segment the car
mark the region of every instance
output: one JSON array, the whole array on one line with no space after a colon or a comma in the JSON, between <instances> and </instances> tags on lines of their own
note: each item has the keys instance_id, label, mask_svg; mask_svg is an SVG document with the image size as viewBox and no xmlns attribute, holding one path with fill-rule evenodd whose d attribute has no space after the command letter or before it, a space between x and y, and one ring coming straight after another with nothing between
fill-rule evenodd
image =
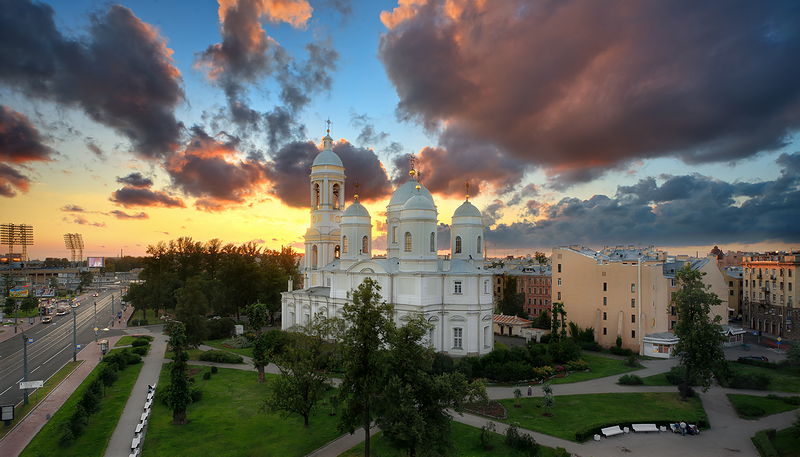
<instances>
[{"instance_id":1,"label":"car","mask_svg":"<svg viewBox=\"0 0 800 457\"><path fill-rule=\"evenodd\" d=\"M51 323L52 321L52 317L50 316L42 316L41 322L44 324L45 323Z\"/></svg>"},{"instance_id":2,"label":"car","mask_svg":"<svg viewBox=\"0 0 800 457\"><path fill-rule=\"evenodd\" d=\"M67 314L67 310L63 308L58 308L56 312L56 315L59 316L65 315Z\"/></svg>"},{"instance_id":3,"label":"car","mask_svg":"<svg viewBox=\"0 0 800 457\"><path fill-rule=\"evenodd\" d=\"M70 305L71 307L72 308L77 308L80 304L80 302L74 302Z\"/></svg>"},{"instance_id":4,"label":"car","mask_svg":"<svg viewBox=\"0 0 800 457\"><path fill-rule=\"evenodd\" d=\"M738 358L738 361L745 361L749 360L754 361L760 361L767 362L769 361L767 357L765 356L743 356Z\"/></svg>"},{"instance_id":5,"label":"car","mask_svg":"<svg viewBox=\"0 0 800 457\"><path fill-rule=\"evenodd\" d=\"M96 292L91 296L96 297L97 297L100 295Z\"/></svg>"}]
</instances>

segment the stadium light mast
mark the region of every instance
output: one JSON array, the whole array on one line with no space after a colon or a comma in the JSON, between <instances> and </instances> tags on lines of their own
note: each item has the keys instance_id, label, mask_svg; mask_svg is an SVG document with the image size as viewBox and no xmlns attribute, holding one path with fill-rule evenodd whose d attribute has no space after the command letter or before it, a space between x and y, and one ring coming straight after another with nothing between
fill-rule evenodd
<instances>
[{"instance_id":1,"label":"stadium light mast","mask_svg":"<svg viewBox=\"0 0 800 457\"><path fill-rule=\"evenodd\" d=\"M84 243L81 234L75 233L68 233L64 235L65 248L71 251L71 258L72 262L82 261L83 255Z\"/></svg>"},{"instance_id":2,"label":"stadium light mast","mask_svg":"<svg viewBox=\"0 0 800 457\"><path fill-rule=\"evenodd\" d=\"M16 224L8 223L0 225L0 244L8 246L9 262L10 263L13 252L15 246L19 246L22 248L21 255L21 261L28 261L27 246L33 245L33 226L28 224Z\"/></svg>"}]
</instances>

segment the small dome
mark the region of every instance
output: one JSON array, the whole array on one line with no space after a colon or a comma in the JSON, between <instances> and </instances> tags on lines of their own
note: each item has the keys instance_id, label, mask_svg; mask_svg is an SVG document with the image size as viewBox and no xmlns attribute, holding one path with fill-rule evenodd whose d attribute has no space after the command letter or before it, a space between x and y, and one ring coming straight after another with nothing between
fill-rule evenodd
<instances>
[{"instance_id":1,"label":"small dome","mask_svg":"<svg viewBox=\"0 0 800 457\"><path fill-rule=\"evenodd\" d=\"M357 201L356 201L349 205L343 213L343 217L370 217L367 209Z\"/></svg>"},{"instance_id":2,"label":"small dome","mask_svg":"<svg viewBox=\"0 0 800 457\"><path fill-rule=\"evenodd\" d=\"M457 208L453 215L454 218L459 217L482 217L480 210L468 201L466 201Z\"/></svg>"},{"instance_id":3,"label":"small dome","mask_svg":"<svg viewBox=\"0 0 800 457\"><path fill-rule=\"evenodd\" d=\"M410 179L395 190L390 200L389 205L402 205L413 196L420 195L429 199L433 204L433 198L428 189L416 180ZM420 189L418 193L415 185L420 184Z\"/></svg>"},{"instance_id":4,"label":"small dome","mask_svg":"<svg viewBox=\"0 0 800 457\"><path fill-rule=\"evenodd\" d=\"M343 163L338 155L330 149L325 149L317 155L313 162L312 167L328 165L343 167Z\"/></svg>"},{"instance_id":5,"label":"small dome","mask_svg":"<svg viewBox=\"0 0 800 457\"><path fill-rule=\"evenodd\" d=\"M428 210L435 211L436 209L434 204L431 198L427 198L421 192L416 195L408 199L403 206L401 210Z\"/></svg>"}]
</instances>

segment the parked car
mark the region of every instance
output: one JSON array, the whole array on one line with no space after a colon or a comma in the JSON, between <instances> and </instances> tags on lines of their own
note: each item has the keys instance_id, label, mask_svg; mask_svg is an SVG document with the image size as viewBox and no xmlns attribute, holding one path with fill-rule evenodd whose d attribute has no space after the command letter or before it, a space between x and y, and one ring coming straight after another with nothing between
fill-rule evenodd
<instances>
[{"instance_id":1,"label":"parked car","mask_svg":"<svg viewBox=\"0 0 800 457\"><path fill-rule=\"evenodd\" d=\"M767 362L769 361L767 357L765 356L743 356L738 358L738 361L751 360Z\"/></svg>"},{"instance_id":2,"label":"parked car","mask_svg":"<svg viewBox=\"0 0 800 457\"><path fill-rule=\"evenodd\" d=\"M51 323L52 321L52 317L50 316L43 316L41 320L42 323Z\"/></svg>"}]
</instances>

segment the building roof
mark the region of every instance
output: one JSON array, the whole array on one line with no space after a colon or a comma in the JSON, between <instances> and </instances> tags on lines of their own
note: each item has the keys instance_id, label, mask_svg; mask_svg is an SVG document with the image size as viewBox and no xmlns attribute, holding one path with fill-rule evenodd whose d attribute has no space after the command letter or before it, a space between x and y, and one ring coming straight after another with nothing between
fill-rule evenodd
<instances>
[{"instance_id":1,"label":"building roof","mask_svg":"<svg viewBox=\"0 0 800 457\"><path fill-rule=\"evenodd\" d=\"M493 314L493 322L498 324L509 325L529 325L532 321L515 316L511 316L502 314Z\"/></svg>"},{"instance_id":2,"label":"building roof","mask_svg":"<svg viewBox=\"0 0 800 457\"><path fill-rule=\"evenodd\" d=\"M328 135L323 138L325 145L323 151L319 153L313 161L312 168L318 166L331 165L341 167L343 167L343 164L340 158L332 149L332 138Z\"/></svg>"},{"instance_id":3,"label":"building roof","mask_svg":"<svg viewBox=\"0 0 800 457\"><path fill-rule=\"evenodd\" d=\"M727 276L740 279L743 278L744 267L726 267L725 266L724 271Z\"/></svg>"},{"instance_id":4,"label":"building roof","mask_svg":"<svg viewBox=\"0 0 800 457\"><path fill-rule=\"evenodd\" d=\"M721 326L722 330L721 333L726 336L731 335L737 335L746 333L747 332L743 329L739 327L734 327L727 325L723 325Z\"/></svg>"},{"instance_id":5,"label":"building roof","mask_svg":"<svg viewBox=\"0 0 800 457\"><path fill-rule=\"evenodd\" d=\"M453 215L454 218L459 217L482 217L480 210L471 203L469 201L465 201L456 209Z\"/></svg>"},{"instance_id":6,"label":"building roof","mask_svg":"<svg viewBox=\"0 0 800 457\"><path fill-rule=\"evenodd\" d=\"M675 278L676 272L683 268L688 261L692 270L697 270L703 267L709 262L709 258L691 258L684 260L675 260L663 263L663 275L668 278Z\"/></svg>"},{"instance_id":7,"label":"building roof","mask_svg":"<svg viewBox=\"0 0 800 457\"><path fill-rule=\"evenodd\" d=\"M352 204L347 207L342 216L343 217L370 217L368 210L362 205L358 201L354 201Z\"/></svg>"},{"instance_id":8,"label":"building roof","mask_svg":"<svg viewBox=\"0 0 800 457\"><path fill-rule=\"evenodd\" d=\"M656 333L646 334L643 339L643 342L647 343L666 344L676 344L680 340L676 335L671 332L662 332Z\"/></svg>"},{"instance_id":9,"label":"building roof","mask_svg":"<svg viewBox=\"0 0 800 457\"><path fill-rule=\"evenodd\" d=\"M390 199L389 206L394 205L402 205L409 199L417 193L416 184L420 185L419 193L433 201L433 198L428 189L418 181L410 179L397 188Z\"/></svg>"},{"instance_id":10,"label":"building roof","mask_svg":"<svg viewBox=\"0 0 800 457\"><path fill-rule=\"evenodd\" d=\"M424 195L420 192L418 192L408 199L404 204L402 208L404 210L426 210L435 211L436 209L432 199Z\"/></svg>"}]
</instances>

